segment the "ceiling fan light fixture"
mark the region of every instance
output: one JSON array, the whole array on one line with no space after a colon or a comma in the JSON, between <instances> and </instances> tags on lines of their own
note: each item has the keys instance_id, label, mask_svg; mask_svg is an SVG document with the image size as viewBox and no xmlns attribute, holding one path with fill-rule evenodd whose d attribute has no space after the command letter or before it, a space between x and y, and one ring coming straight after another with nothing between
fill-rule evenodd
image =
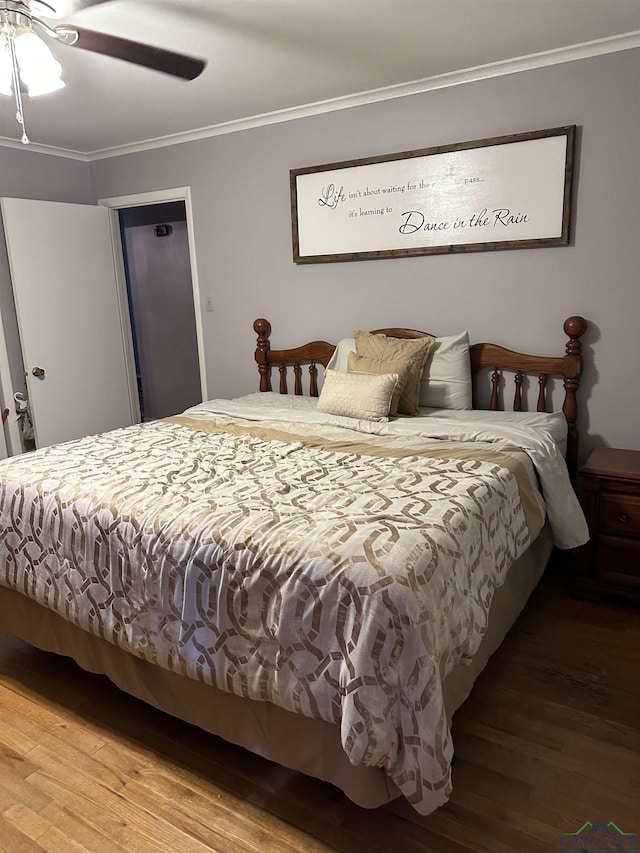
<instances>
[{"instance_id":1,"label":"ceiling fan light fixture","mask_svg":"<svg viewBox=\"0 0 640 853\"><path fill-rule=\"evenodd\" d=\"M53 56L47 45L36 35L32 32L27 32L18 37L15 42L16 52L21 79L27 87L30 96L45 94L64 88L65 84L61 78L62 66Z\"/></svg>"},{"instance_id":2,"label":"ceiling fan light fixture","mask_svg":"<svg viewBox=\"0 0 640 853\"><path fill-rule=\"evenodd\" d=\"M0 93L14 96L16 106L16 119L22 130L21 142L26 145L30 143L26 131L24 119L21 83L25 86L31 96L52 92L65 86L61 78L62 68L46 45L32 30L33 19L28 5L20 0L0 0Z\"/></svg>"}]
</instances>

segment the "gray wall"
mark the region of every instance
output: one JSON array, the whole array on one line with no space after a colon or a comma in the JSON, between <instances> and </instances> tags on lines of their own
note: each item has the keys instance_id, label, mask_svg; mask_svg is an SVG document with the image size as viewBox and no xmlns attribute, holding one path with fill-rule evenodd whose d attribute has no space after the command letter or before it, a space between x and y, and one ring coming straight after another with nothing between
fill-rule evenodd
<instances>
[{"instance_id":1,"label":"gray wall","mask_svg":"<svg viewBox=\"0 0 640 853\"><path fill-rule=\"evenodd\" d=\"M92 203L94 199L91 187L89 165L78 160L33 152L28 147L19 149L0 147L0 196L39 199L53 201L85 203Z\"/></svg>"},{"instance_id":2,"label":"gray wall","mask_svg":"<svg viewBox=\"0 0 640 853\"><path fill-rule=\"evenodd\" d=\"M582 418L583 449L602 442L616 446L640 448L640 165L640 50L632 50L375 104L91 163L91 180L96 198L190 185L192 193L197 263L202 295L213 294L216 310L203 315L210 396L233 396L257 389L257 374L252 359L254 317L265 316L273 323L273 346L288 346L319 337L334 340L351 333L354 327L412 326L447 335L469 327L472 340L490 340L530 352L563 353L563 319L572 314L583 314L591 324L585 341L586 371L582 395L590 413ZM292 263L288 169L298 167L568 124L578 125L577 163L572 246L562 247L299 266Z\"/></svg>"}]
</instances>

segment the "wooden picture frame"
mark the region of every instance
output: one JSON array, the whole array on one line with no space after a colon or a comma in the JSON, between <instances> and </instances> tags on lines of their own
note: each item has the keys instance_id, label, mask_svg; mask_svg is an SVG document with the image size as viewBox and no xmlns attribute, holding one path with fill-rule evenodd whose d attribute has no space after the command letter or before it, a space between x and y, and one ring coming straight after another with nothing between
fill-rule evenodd
<instances>
[{"instance_id":1,"label":"wooden picture frame","mask_svg":"<svg viewBox=\"0 0 640 853\"><path fill-rule=\"evenodd\" d=\"M291 170L290 179L293 249L293 261L299 264L362 260L435 254L568 245L570 236L572 179L574 163L575 125L561 127Z\"/></svg>"}]
</instances>

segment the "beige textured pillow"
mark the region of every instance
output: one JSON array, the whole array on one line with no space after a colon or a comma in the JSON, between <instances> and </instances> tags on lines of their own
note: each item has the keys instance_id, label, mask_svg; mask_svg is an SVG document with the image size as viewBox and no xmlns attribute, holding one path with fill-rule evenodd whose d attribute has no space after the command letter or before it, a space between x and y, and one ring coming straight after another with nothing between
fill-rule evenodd
<instances>
[{"instance_id":1,"label":"beige textured pillow","mask_svg":"<svg viewBox=\"0 0 640 853\"><path fill-rule=\"evenodd\" d=\"M356 351L358 355L381 362L395 362L402 361L406 366L406 381L401 393L398 405L398 413L411 415L419 413L420 384L423 370L435 339L430 336L414 339L399 339L380 334L374 334L357 329L354 334L356 345Z\"/></svg>"},{"instance_id":2,"label":"beige textured pillow","mask_svg":"<svg viewBox=\"0 0 640 853\"><path fill-rule=\"evenodd\" d=\"M399 378L392 398L389 415L394 416L398 414L398 406L403 392L411 376L412 366L406 359L394 359L388 360L372 358L359 355L355 352L348 353L347 369L349 373L368 374L397 374Z\"/></svg>"},{"instance_id":3,"label":"beige textured pillow","mask_svg":"<svg viewBox=\"0 0 640 853\"><path fill-rule=\"evenodd\" d=\"M375 421L388 421L392 398L398 382L398 374L386 374L378 375L338 372L327 368L317 407L318 411L346 417Z\"/></svg>"}]
</instances>

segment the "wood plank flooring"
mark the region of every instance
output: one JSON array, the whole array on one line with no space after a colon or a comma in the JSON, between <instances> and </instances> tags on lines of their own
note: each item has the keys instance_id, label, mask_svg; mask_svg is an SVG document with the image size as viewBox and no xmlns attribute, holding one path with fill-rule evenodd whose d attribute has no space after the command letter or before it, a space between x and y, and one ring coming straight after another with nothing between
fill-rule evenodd
<instances>
[{"instance_id":1,"label":"wood plank flooring","mask_svg":"<svg viewBox=\"0 0 640 853\"><path fill-rule=\"evenodd\" d=\"M167 716L119 692L106 679L83 672L72 662L37 650L5 634L0 634L0 850L4 853L75 853L190 853L252 851L287 853L333 851L364 853L540 853L559 850L559 834L578 830L587 821L614 821L623 831L640 833L640 608L622 603L577 601L567 596L559 575L549 572L514 628L479 680L471 696L453 720L457 758L452 801L430 817L420 817L401 799L375 811L360 810L333 787L281 768Z\"/></svg>"}]
</instances>

